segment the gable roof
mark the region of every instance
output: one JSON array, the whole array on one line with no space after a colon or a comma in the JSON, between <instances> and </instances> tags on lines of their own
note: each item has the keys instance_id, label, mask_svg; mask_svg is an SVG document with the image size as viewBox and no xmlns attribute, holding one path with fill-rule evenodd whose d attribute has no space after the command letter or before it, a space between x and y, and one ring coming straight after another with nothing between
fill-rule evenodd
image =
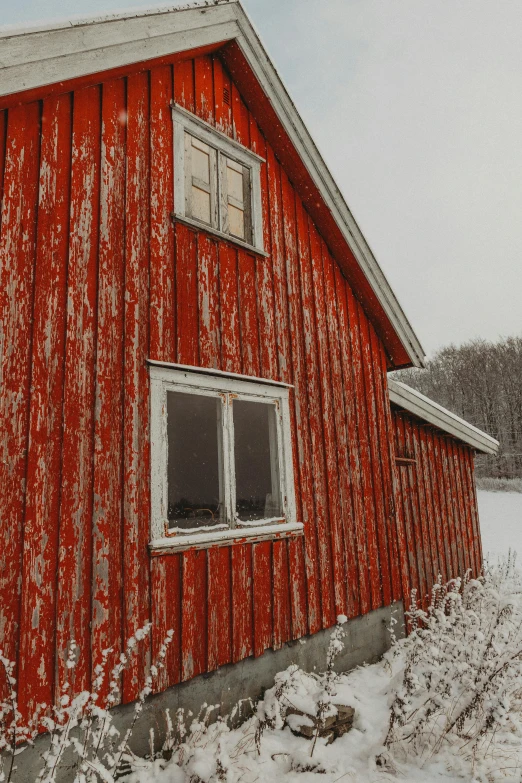
<instances>
[{"instance_id":1,"label":"gable roof","mask_svg":"<svg viewBox=\"0 0 522 783\"><path fill-rule=\"evenodd\" d=\"M433 425L479 451L488 454L497 454L499 446L499 442L486 433L475 427L453 413L406 384L388 378L389 394L391 403L411 413L424 421Z\"/></svg>"},{"instance_id":2,"label":"gable roof","mask_svg":"<svg viewBox=\"0 0 522 783\"><path fill-rule=\"evenodd\" d=\"M306 205L313 219L320 208L311 190L318 191L323 201L322 225L337 244L334 254L338 261L348 247L357 263L357 270L347 270L347 265L340 264L363 301L372 307L379 334L387 349L393 367L424 366L424 351L379 265L279 77L250 21L238 0L220 0L202 5L134 11L107 16L73 20L36 27L0 29L0 109L3 97L30 92L51 85L190 50L228 45L226 63L235 78L245 78L245 61L266 98L264 133L269 134L271 112L285 131L302 163L301 189L312 194ZM291 153L283 149L282 163Z\"/></svg>"}]
</instances>

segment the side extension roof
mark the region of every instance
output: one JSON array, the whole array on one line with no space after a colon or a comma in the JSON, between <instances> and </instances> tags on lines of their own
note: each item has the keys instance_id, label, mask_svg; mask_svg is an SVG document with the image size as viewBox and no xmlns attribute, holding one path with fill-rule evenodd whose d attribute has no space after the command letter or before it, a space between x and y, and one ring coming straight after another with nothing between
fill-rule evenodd
<instances>
[{"instance_id":1,"label":"side extension roof","mask_svg":"<svg viewBox=\"0 0 522 783\"><path fill-rule=\"evenodd\" d=\"M203 5L130 11L120 14L61 22L38 27L0 28L0 109L13 104L12 97L18 93L20 100L39 97L35 92L40 88L196 49L223 47L223 58L239 87L252 87L251 74L255 77L254 106L249 106L254 114L263 101L264 122L260 123L268 139L276 149L283 164L292 159L297 169L296 179L307 208L330 244L333 253L354 289L370 312L389 355L391 367L424 366L424 351L371 250L278 75L250 21L238 0L218 0ZM292 145L281 143L279 129L282 125ZM358 264L347 263L347 246ZM318 203L317 192L324 203Z\"/></svg>"},{"instance_id":2,"label":"side extension roof","mask_svg":"<svg viewBox=\"0 0 522 783\"><path fill-rule=\"evenodd\" d=\"M433 425L461 441L471 446L478 451L489 454L497 454L499 446L499 442L484 432L475 427L414 389L403 383L388 378L389 394L391 403L405 410L426 422Z\"/></svg>"}]
</instances>

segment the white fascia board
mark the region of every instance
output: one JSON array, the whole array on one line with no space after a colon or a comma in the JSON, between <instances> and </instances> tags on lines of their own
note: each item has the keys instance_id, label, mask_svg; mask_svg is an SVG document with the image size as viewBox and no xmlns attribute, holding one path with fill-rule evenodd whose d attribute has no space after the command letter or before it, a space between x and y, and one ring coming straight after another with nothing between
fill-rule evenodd
<instances>
[{"instance_id":1,"label":"white fascia board","mask_svg":"<svg viewBox=\"0 0 522 783\"><path fill-rule=\"evenodd\" d=\"M404 383L388 378L389 396L391 402L399 407L404 409L421 419L433 425L459 440L471 446L478 451L489 454L497 454L499 446L499 442L487 434L440 405Z\"/></svg>"},{"instance_id":2,"label":"white fascia board","mask_svg":"<svg viewBox=\"0 0 522 783\"><path fill-rule=\"evenodd\" d=\"M239 32L232 2L209 7L203 6L180 9L157 10L139 14L130 12L124 16L108 17L92 20L79 20L70 24L20 31L7 30L0 34L0 96L35 88L196 48L236 38Z\"/></svg>"},{"instance_id":3,"label":"white fascia board","mask_svg":"<svg viewBox=\"0 0 522 783\"><path fill-rule=\"evenodd\" d=\"M250 20L238 2L234 7L241 33L237 41L244 55L266 94L270 97L272 105L308 171L320 191L336 222L384 310L395 329L414 366L424 367L425 352L363 235L320 153L283 84Z\"/></svg>"},{"instance_id":4,"label":"white fascia board","mask_svg":"<svg viewBox=\"0 0 522 783\"><path fill-rule=\"evenodd\" d=\"M424 351L410 324L298 112L280 79L248 17L237 0L222 3L184 8L166 8L63 23L37 28L0 31L0 96L35 88L223 41L236 40L320 193L413 364L418 367L424 366Z\"/></svg>"}]
</instances>

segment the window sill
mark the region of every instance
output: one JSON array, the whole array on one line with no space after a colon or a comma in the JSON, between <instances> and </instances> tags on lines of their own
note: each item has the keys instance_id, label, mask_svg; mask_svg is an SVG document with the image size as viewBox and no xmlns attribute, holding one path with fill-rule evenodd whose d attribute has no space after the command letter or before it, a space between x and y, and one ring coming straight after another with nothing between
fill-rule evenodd
<instances>
[{"instance_id":1,"label":"window sill","mask_svg":"<svg viewBox=\"0 0 522 783\"><path fill-rule=\"evenodd\" d=\"M224 233L212 227L198 221L176 213L172 213L171 216L174 223L178 222L191 228L197 229L229 243L242 249L252 254L267 258L270 255L264 251L249 244L229 234Z\"/></svg>"},{"instance_id":2,"label":"window sill","mask_svg":"<svg viewBox=\"0 0 522 783\"><path fill-rule=\"evenodd\" d=\"M200 533L184 534L174 537L167 537L153 540L148 546L153 557L171 553L189 550L204 549L213 547L280 539L301 536L304 532L303 523L279 523L270 525L261 525L248 528L239 528Z\"/></svg>"}]
</instances>

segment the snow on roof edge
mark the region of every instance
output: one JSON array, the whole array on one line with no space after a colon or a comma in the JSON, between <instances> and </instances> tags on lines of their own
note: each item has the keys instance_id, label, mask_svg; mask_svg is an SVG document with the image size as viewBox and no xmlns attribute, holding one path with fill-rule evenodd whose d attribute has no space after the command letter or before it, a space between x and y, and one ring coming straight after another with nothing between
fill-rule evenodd
<instances>
[{"instance_id":1,"label":"snow on roof edge","mask_svg":"<svg viewBox=\"0 0 522 783\"><path fill-rule=\"evenodd\" d=\"M406 384L388 378L389 393L390 401L410 412L476 449L484 453L494 454L498 452L499 442L494 438Z\"/></svg>"}]
</instances>

